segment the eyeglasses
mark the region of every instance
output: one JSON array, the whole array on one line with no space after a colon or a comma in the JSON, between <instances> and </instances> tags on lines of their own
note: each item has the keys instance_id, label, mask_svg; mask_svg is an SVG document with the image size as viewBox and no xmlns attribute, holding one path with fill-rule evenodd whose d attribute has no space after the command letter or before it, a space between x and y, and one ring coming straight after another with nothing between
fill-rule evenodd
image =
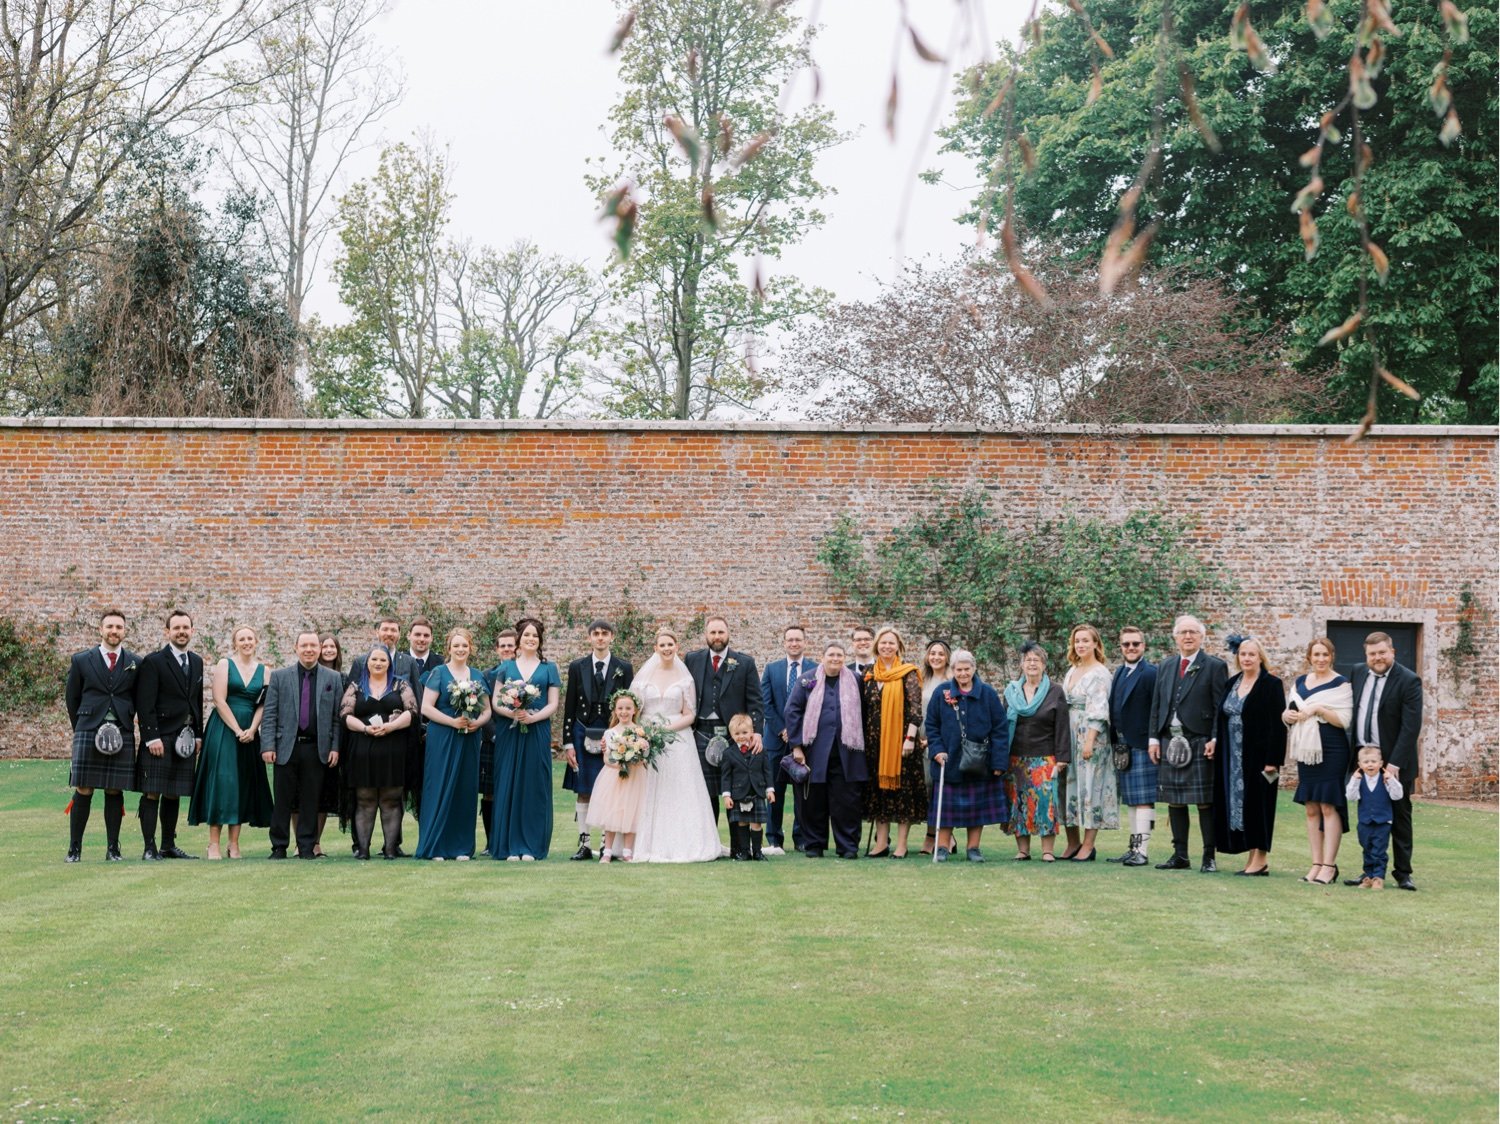
<instances>
[{"instance_id":1,"label":"eyeglasses","mask_svg":"<svg viewBox=\"0 0 1500 1124\"><path fill-rule=\"evenodd\" d=\"M1120 646L1123 648L1139 648L1144 646L1142 641L1120 641Z\"/></svg>"}]
</instances>

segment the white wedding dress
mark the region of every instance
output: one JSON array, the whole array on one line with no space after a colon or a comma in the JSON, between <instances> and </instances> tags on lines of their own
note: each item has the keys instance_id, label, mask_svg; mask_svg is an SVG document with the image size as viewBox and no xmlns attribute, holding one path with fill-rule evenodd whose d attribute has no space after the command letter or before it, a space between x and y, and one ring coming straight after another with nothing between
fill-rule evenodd
<instances>
[{"instance_id":1,"label":"white wedding dress","mask_svg":"<svg viewBox=\"0 0 1500 1124\"><path fill-rule=\"evenodd\" d=\"M720 857L719 835L709 803L693 732L689 729L677 731L653 769L646 769L641 810L635 837L633 858L634 862L681 863L714 861ZM643 701L643 719L669 722L694 709L695 697L694 683L688 674L662 688L655 679L646 679L645 668L632 685L632 689ZM647 665L659 668L656 656Z\"/></svg>"}]
</instances>

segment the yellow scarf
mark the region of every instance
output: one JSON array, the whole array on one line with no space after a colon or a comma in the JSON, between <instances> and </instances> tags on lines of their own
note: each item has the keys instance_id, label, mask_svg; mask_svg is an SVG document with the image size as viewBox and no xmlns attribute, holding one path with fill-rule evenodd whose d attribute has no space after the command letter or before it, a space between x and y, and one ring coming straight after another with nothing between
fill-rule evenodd
<instances>
[{"instance_id":1,"label":"yellow scarf","mask_svg":"<svg viewBox=\"0 0 1500 1124\"><path fill-rule=\"evenodd\" d=\"M878 771L879 788L886 790L899 790L903 743L906 735L904 678L909 674L917 671L916 665L903 662L883 670L878 661L868 673L882 685Z\"/></svg>"}]
</instances>

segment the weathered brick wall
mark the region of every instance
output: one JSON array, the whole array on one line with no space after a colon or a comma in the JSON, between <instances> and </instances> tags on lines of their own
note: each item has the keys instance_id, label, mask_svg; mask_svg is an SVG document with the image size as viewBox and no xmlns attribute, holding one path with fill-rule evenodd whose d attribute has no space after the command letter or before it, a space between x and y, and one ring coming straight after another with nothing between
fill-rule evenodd
<instances>
[{"instance_id":1,"label":"weathered brick wall","mask_svg":"<svg viewBox=\"0 0 1500 1124\"><path fill-rule=\"evenodd\" d=\"M1302 645L1329 619L1394 619L1421 622L1428 717L1422 790L1460 797L1493 786L1497 701L1492 618L1496 572L1496 431L1389 427L1355 447L1344 444L1345 431L1303 427L989 433L916 427L837 431L801 426L690 426L638 423L252 423L85 420L0 422L4 612L62 623L65 647L90 642L98 609L116 603L135 617L178 602L196 612L200 634L224 651L231 621L271 627L283 639L305 620L341 626L350 640L368 637L377 589L406 590L407 609L420 592L477 613L530 587L602 609L618 606L625 586L634 605L681 624L710 607L729 616L736 644L769 658L785 620L807 621L815 638L844 630L850 619L813 562L817 540L840 510L882 529L931 500L937 479L988 486L1021 519L1066 505L1112 517L1151 503L1198 518L1200 546L1228 565L1240 587L1240 606L1184 606L1264 637L1277 667L1300 667ZM1442 654L1457 640L1463 591L1479 599L1468 615L1478 655L1457 664ZM159 623L133 620L131 642L144 649L159 643ZM550 638L553 655L577 646L577 629Z\"/></svg>"}]
</instances>

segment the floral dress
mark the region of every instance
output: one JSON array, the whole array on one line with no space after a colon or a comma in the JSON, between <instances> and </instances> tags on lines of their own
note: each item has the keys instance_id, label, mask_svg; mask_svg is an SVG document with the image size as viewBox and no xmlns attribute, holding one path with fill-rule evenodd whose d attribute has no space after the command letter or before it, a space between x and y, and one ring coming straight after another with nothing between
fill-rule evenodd
<instances>
[{"instance_id":1,"label":"floral dress","mask_svg":"<svg viewBox=\"0 0 1500 1124\"><path fill-rule=\"evenodd\" d=\"M1083 674L1066 690L1073 747L1071 768L1067 771L1065 825L1087 830L1092 829L1115 830L1119 828L1119 804L1117 780L1109 738L1109 697L1111 678L1108 669L1100 667ZM1096 732L1091 757L1085 761L1082 752L1087 732L1091 729Z\"/></svg>"}]
</instances>

